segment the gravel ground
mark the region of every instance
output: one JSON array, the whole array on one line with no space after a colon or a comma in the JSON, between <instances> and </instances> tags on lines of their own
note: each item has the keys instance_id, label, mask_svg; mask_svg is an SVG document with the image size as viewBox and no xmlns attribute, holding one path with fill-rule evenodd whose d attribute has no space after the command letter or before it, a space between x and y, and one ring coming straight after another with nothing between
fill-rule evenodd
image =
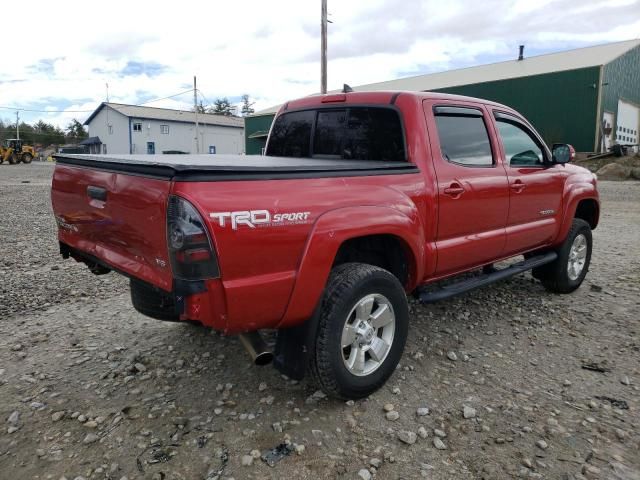
<instances>
[{"instance_id":1,"label":"gravel ground","mask_svg":"<svg viewBox=\"0 0 640 480\"><path fill-rule=\"evenodd\" d=\"M0 470L1 479L298 479L334 478L355 479L468 479L537 478L560 479L640 479L640 350L638 315L640 284L640 182L604 182L600 183L604 212L595 239L592 268L583 286L572 295L551 295L527 274L428 308L412 303L409 340L401 365L386 386L366 400L346 403L327 399L307 382L290 382L269 367L252 367L238 340L187 324L162 323L138 315L129 304L127 282L116 274L94 277L80 264L59 258L49 200L50 164L0 166L0 197L2 201L0 285ZM288 455L271 467L259 456L284 442Z\"/></svg>"}]
</instances>

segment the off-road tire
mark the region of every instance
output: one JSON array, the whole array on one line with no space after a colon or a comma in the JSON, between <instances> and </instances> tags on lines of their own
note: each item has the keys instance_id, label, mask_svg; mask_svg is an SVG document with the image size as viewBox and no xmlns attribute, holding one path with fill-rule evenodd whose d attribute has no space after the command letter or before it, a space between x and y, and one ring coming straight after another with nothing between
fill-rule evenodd
<instances>
[{"instance_id":1,"label":"off-road tire","mask_svg":"<svg viewBox=\"0 0 640 480\"><path fill-rule=\"evenodd\" d=\"M315 342L311 347L308 371L312 379L327 395L342 399L359 399L369 395L381 387L394 371L402 355L406 341L409 319L408 305L406 295L402 286L396 277L386 270L372 265L356 263L346 263L334 268L327 283L319 314L319 322ZM365 376L357 376L349 372L343 361L341 342L343 328L349 314L356 303L366 296L375 293L384 295L391 303L395 317L395 331L388 354L376 370Z\"/></svg>"},{"instance_id":2,"label":"off-road tire","mask_svg":"<svg viewBox=\"0 0 640 480\"><path fill-rule=\"evenodd\" d=\"M15 153L11 154L8 159L9 164L15 164L19 163L20 159L18 155Z\"/></svg>"},{"instance_id":3,"label":"off-road tire","mask_svg":"<svg viewBox=\"0 0 640 480\"><path fill-rule=\"evenodd\" d=\"M564 294L573 292L581 285L588 271L592 252L592 234L590 226L586 221L577 218L573 220L572 225L566 238L562 245L556 251L558 255L556 260L548 264L533 270L532 274L535 278L539 279L545 288L551 292ZM587 244L587 249L585 263L579 276L575 280L569 277L567 269L571 248L576 237L581 234L585 237Z\"/></svg>"},{"instance_id":4,"label":"off-road tire","mask_svg":"<svg viewBox=\"0 0 640 480\"><path fill-rule=\"evenodd\" d=\"M31 154L27 153L24 153L22 157L22 162L26 164L28 164L32 162L33 158Z\"/></svg>"}]
</instances>

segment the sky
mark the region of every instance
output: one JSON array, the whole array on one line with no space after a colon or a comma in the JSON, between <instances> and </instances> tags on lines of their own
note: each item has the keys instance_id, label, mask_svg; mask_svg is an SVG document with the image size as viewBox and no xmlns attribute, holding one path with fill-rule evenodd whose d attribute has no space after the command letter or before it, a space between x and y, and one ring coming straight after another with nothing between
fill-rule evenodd
<instances>
[{"instance_id":1,"label":"sky","mask_svg":"<svg viewBox=\"0 0 640 480\"><path fill-rule=\"evenodd\" d=\"M3 5L3 31L0 77L0 108L0 119L14 121L16 108L21 108L20 119L30 123L40 119L64 127L75 117L82 122L107 97L114 102L183 109L193 106L192 81L196 74L200 98L205 105L222 96L238 103L242 94L249 94L257 110L320 91L320 0L230 1L208 1L152 2L127 0L62 2L24 0ZM328 89L351 86L517 58L519 44L526 44L525 56L529 56L640 37L640 0L539 0L535 1L513 0L328 0Z\"/></svg>"}]
</instances>

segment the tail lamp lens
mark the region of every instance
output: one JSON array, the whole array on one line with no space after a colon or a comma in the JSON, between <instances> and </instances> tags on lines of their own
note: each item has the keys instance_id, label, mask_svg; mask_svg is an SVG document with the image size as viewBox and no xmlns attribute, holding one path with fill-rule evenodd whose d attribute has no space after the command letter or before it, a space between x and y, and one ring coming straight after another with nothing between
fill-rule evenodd
<instances>
[{"instance_id":1,"label":"tail lamp lens","mask_svg":"<svg viewBox=\"0 0 640 480\"><path fill-rule=\"evenodd\" d=\"M192 204L179 196L170 196L167 211L167 239L171 264L174 277L185 280L200 280L219 277L219 268L217 259L210 240L206 226L202 218Z\"/></svg>"}]
</instances>

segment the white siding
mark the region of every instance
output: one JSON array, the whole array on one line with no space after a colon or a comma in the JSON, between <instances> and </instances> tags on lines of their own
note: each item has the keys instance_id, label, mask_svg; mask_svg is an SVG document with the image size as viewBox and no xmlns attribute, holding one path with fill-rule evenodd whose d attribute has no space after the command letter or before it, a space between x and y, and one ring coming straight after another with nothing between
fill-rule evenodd
<instances>
[{"instance_id":1,"label":"white siding","mask_svg":"<svg viewBox=\"0 0 640 480\"><path fill-rule=\"evenodd\" d=\"M132 129L132 146L134 154L140 154L147 153L147 142L153 142L155 146L155 152L159 154L168 150L176 150L191 153L196 153L195 138L195 124L187 123L131 118ZM199 125L200 153L209 153L209 146L216 146L216 153L238 154L243 153L244 137L244 132L241 128L206 125ZM161 134L161 125L169 125L169 134ZM142 131L133 131L134 123L142 123Z\"/></svg>"},{"instance_id":2,"label":"white siding","mask_svg":"<svg viewBox=\"0 0 640 480\"><path fill-rule=\"evenodd\" d=\"M106 106L93 118L89 125L89 135L99 137L102 143L107 145L107 153L112 154L129 154L129 136L128 127L129 123L127 117ZM112 128L112 133L109 133L109 123Z\"/></svg>"},{"instance_id":3,"label":"white siding","mask_svg":"<svg viewBox=\"0 0 640 480\"><path fill-rule=\"evenodd\" d=\"M155 153L160 155L163 151L174 150L190 153L196 153L195 136L195 125L191 123L157 120L151 120L140 118L129 118L106 105L91 121L88 125L90 136L98 136L103 144L107 145L107 154L146 154L148 142L153 142L155 147ZM244 128L199 124L200 153L208 154L210 146L215 146L216 153L223 154L240 154L244 152ZM133 123L142 123L142 131L133 131ZM161 132L161 125L169 125L169 133L165 134ZM108 132L111 123L112 133ZM132 150L130 153L130 140Z\"/></svg>"}]
</instances>

